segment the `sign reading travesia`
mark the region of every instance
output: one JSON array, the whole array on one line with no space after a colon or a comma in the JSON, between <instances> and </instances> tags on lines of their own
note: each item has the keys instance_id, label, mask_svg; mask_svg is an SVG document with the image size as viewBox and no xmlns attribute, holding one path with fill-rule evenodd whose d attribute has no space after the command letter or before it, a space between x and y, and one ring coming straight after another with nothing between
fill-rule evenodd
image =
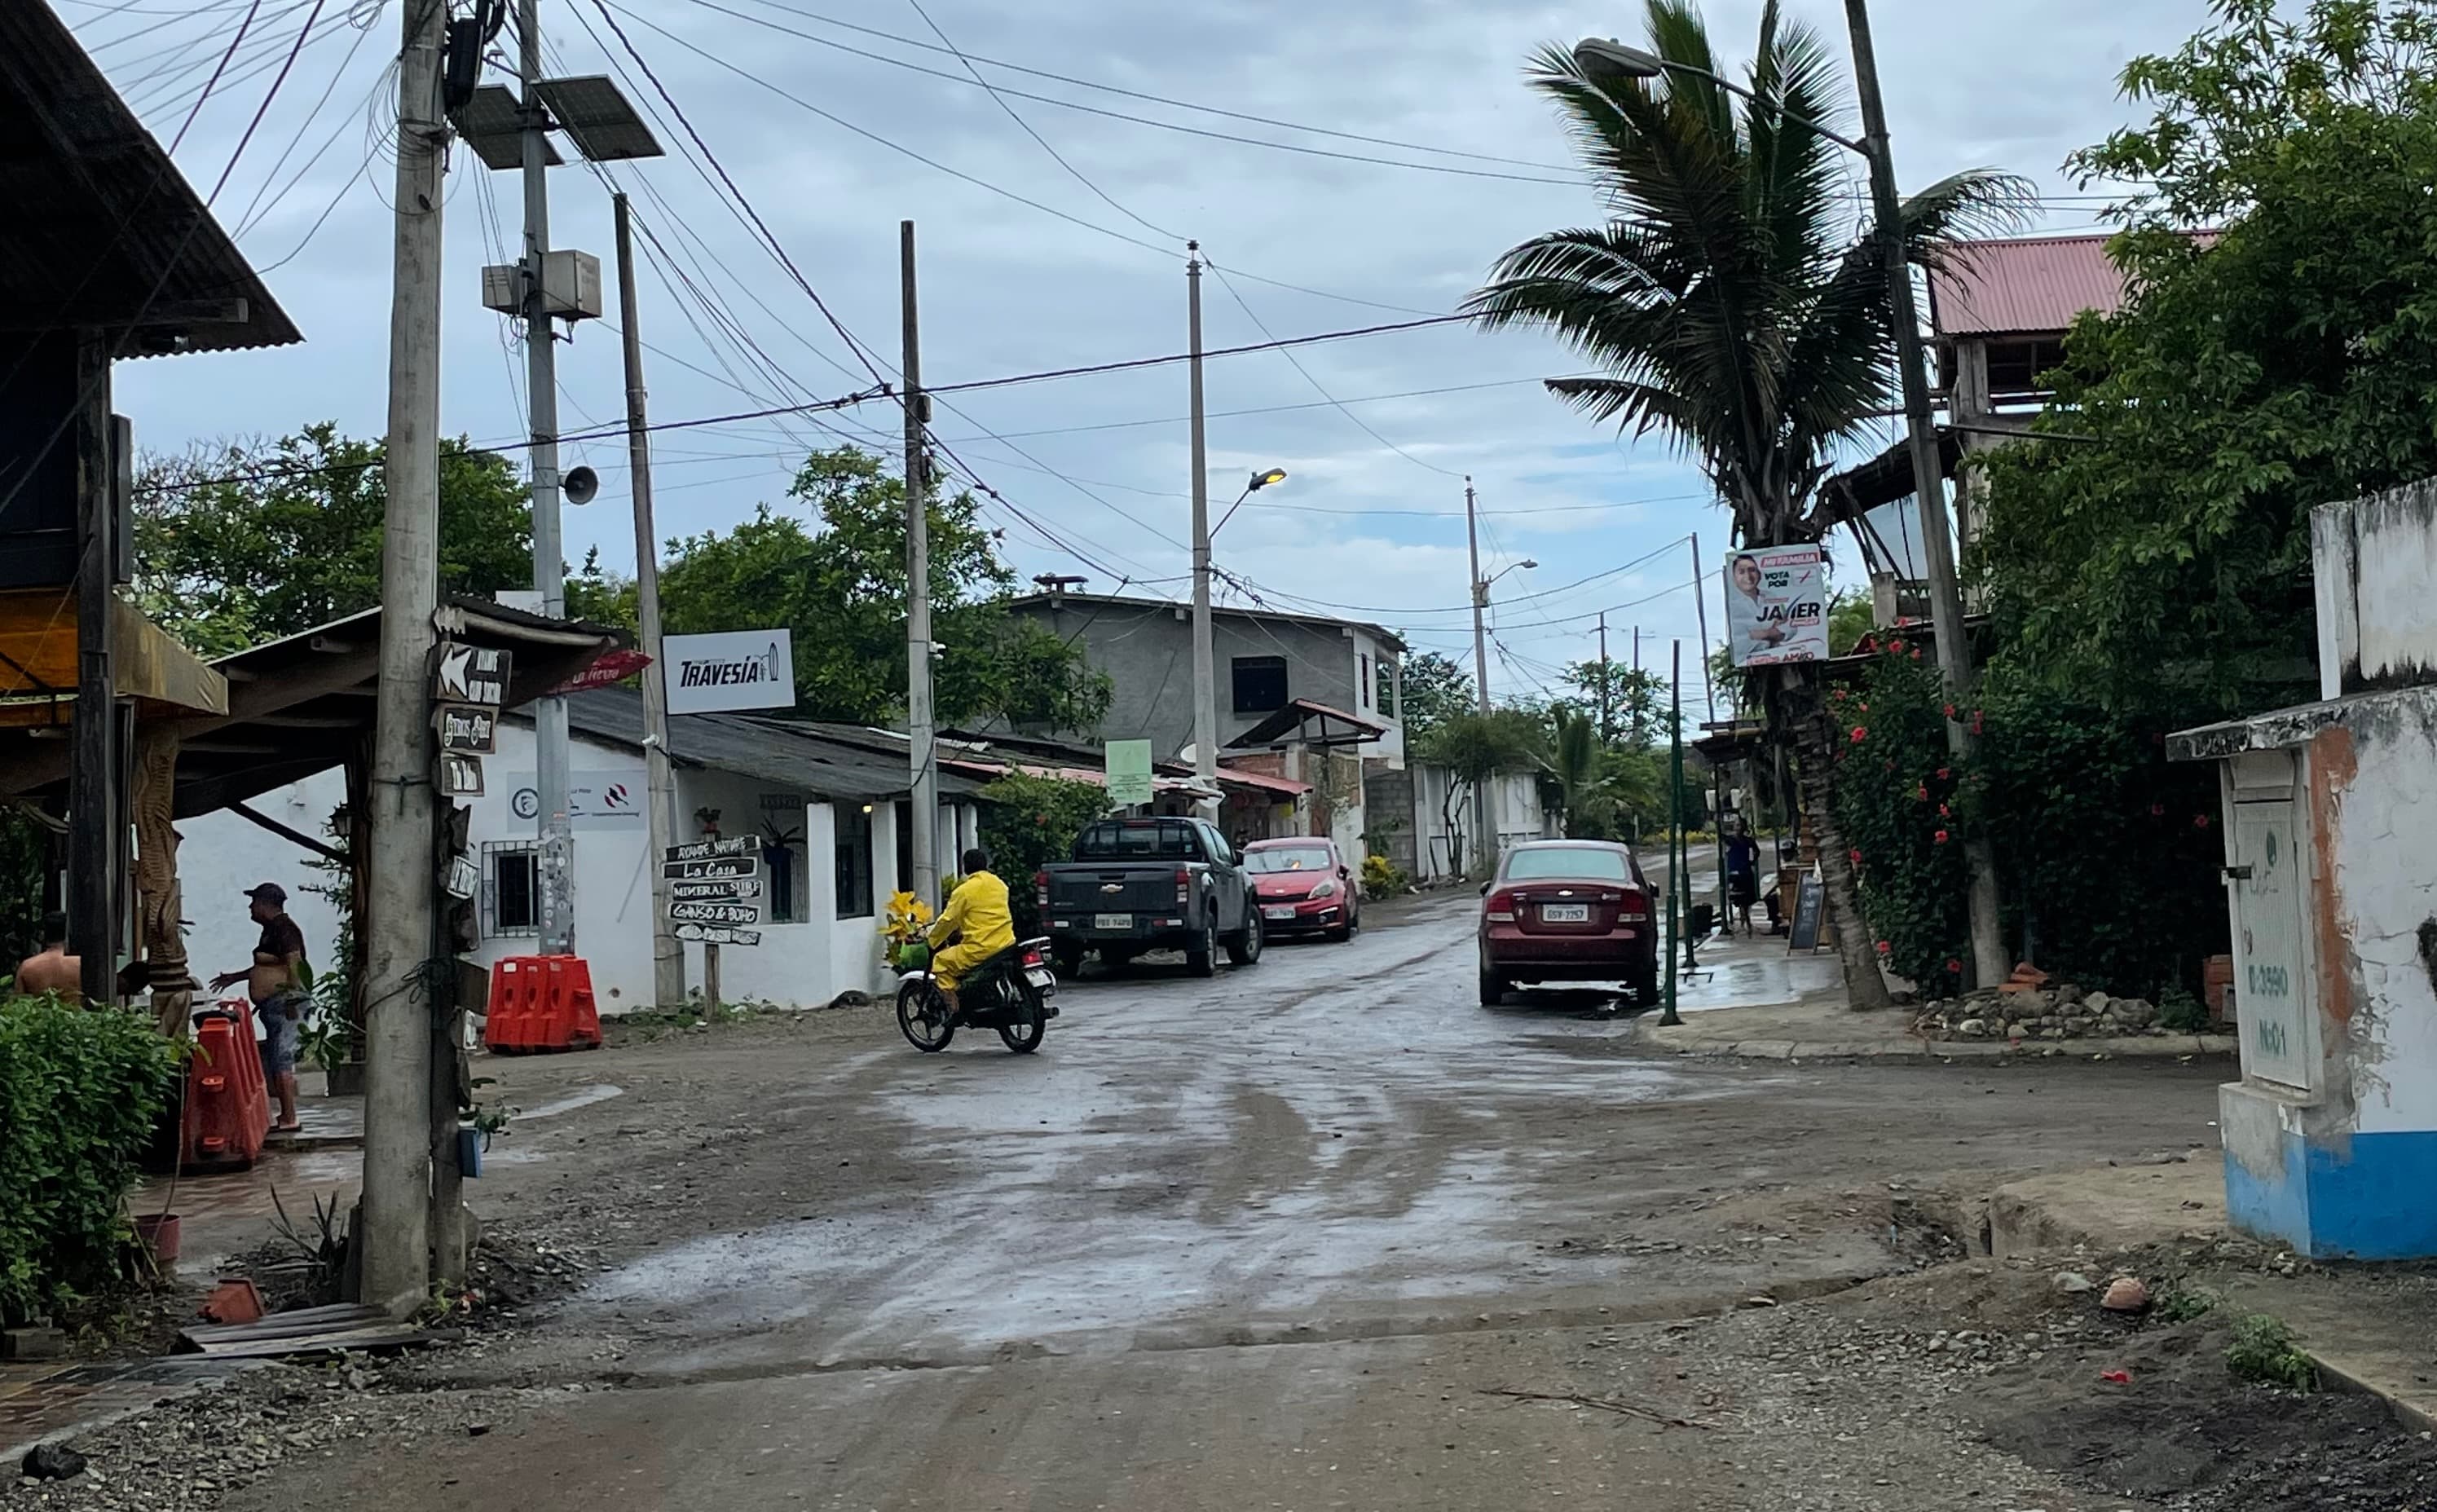
<instances>
[{"instance_id":1,"label":"sign reading travesia","mask_svg":"<svg viewBox=\"0 0 2437 1512\"><path fill-rule=\"evenodd\" d=\"M1829 656L1826 619L1826 574L1823 550L1815 545L1763 548L1728 554L1725 564L1726 632L1734 666L1761 666L1826 659Z\"/></svg>"},{"instance_id":2,"label":"sign reading travesia","mask_svg":"<svg viewBox=\"0 0 2437 1512\"><path fill-rule=\"evenodd\" d=\"M779 628L663 638L663 674L667 711L671 715L792 707L796 701L790 630Z\"/></svg>"}]
</instances>

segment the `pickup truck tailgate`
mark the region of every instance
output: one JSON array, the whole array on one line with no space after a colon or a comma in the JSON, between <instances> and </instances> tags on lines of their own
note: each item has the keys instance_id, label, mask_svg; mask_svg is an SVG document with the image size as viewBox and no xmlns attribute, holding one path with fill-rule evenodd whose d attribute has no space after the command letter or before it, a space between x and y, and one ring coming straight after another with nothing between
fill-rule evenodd
<instances>
[{"instance_id":1,"label":"pickup truck tailgate","mask_svg":"<svg viewBox=\"0 0 2437 1512\"><path fill-rule=\"evenodd\" d=\"M1086 863L1064 863L1048 868L1050 910L1058 916L1088 918L1107 914L1175 916L1178 910L1178 867L1144 864L1096 866Z\"/></svg>"}]
</instances>

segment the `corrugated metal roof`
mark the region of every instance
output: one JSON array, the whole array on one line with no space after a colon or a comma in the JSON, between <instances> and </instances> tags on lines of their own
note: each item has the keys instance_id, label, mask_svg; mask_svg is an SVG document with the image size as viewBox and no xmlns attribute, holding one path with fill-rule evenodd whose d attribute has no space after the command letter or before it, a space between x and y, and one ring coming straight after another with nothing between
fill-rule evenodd
<instances>
[{"instance_id":1,"label":"corrugated metal roof","mask_svg":"<svg viewBox=\"0 0 2437 1512\"><path fill-rule=\"evenodd\" d=\"M830 738L801 725L738 714L685 714L669 718L669 745L672 757L689 765L736 773L826 798L890 799L907 793L911 778L905 761ZM570 728L594 736L639 747L645 732L640 691L614 686L572 693L566 697ZM941 794L961 796L980 785L944 770L939 779Z\"/></svg>"},{"instance_id":2,"label":"corrugated metal roof","mask_svg":"<svg viewBox=\"0 0 2437 1512\"><path fill-rule=\"evenodd\" d=\"M2122 306L2125 292L2123 274L2106 252L2108 234L1947 243L1928 277L1934 328L1941 337L2063 332L2085 310L2110 314Z\"/></svg>"},{"instance_id":3,"label":"corrugated metal roof","mask_svg":"<svg viewBox=\"0 0 2437 1512\"><path fill-rule=\"evenodd\" d=\"M124 327L143 312L149 324L118 351L125 358L168 351L250 348L294 343L302 337L209 210L60 19L40 0L0 3L0 304L15 328ZM243 302L242 319L229 323L209 318L231 300ZM188 315L186 325L152 324L158 316Z\"/></svg>"},{"instance_id":4,"label":"corrugated metal roof","mask_svg":"<svg viewBox=\"0 0 2437 1512\"><path fill-rule=\"evenodd\" d=\"M1190 614L1191 604L1145 597L1062 590L1020 594L1007 601L1006 607L1013 610L1056 609L1070 606L1079 608L1130 608L1147 611L1170 611L1181 616ZM1236 606L1213 606L1213 618L1289 623L1330 628L1349 627L1362 631L1400 652L1407 649L1406 643L1397 634L1376 623L1339 618L1318 613L1292 612Z\"/></svg>"}]
</instances>

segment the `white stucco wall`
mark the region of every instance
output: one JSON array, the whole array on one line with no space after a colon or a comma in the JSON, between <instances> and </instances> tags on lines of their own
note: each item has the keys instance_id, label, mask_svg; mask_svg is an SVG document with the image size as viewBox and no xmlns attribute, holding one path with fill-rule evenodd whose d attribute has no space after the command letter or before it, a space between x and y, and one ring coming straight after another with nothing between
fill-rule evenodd
<instances>
[{"instance_id":1,"label":"white stucco wall","mask_svg":"<svg viewBox=\"0 0 2437 1512\"><path fill-rule=\"evenodd\" d=\"M2437 987L2421 951L2421 930L2437 923L2437 857L2423 841L2437 832L2437 688L2380 696L2381 713L2351 720L2351 774L2333 807L2332 843L2338 941L2318 942L2348 980L2353 1000L2350 1026L2328 1025L2346 1057L2359 1130L2366 1133L2437 1131ZM2334 782L2342 765L2323 733L2313 744L2314 780Z\"/></svg>"},{"instance_id":2,"label":"white stucco wall","mask_svg":"<svg viewBox=\"0 0 2437 1512\"><path fill-rule=\"evenodd\" d=\"M179 821L179 865L191 969L200 980L249 964L261 929L249 919L244 890L262 882L277 883L289 892L288 910L305 935L308 961L321 971L337 964L338 910L332 903L307 889L338 885L342 878L307 867L310 853L236 814L226 811ZM325 821L345 800L343 774L335 769L258 796L249 806L309 836L326 839Z\"/></svg>"}]
</instances>

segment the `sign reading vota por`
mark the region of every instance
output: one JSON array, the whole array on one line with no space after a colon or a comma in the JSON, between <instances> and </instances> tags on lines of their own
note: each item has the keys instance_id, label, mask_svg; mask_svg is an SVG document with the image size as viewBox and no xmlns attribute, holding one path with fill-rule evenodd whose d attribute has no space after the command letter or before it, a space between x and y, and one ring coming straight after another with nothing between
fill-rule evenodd
<instances>
[{"instance_id":1,"label":"sign reading vota por","mask_svg":"<svg viewBox=\"0 0 2437 1512\"><path fill-rule=\"evenodd\" d=\"M769 629L664 637L663 643L664 681L667 710L672 715L790 707L796 702L790 630Z\"/></svg>"}]
</instances>

